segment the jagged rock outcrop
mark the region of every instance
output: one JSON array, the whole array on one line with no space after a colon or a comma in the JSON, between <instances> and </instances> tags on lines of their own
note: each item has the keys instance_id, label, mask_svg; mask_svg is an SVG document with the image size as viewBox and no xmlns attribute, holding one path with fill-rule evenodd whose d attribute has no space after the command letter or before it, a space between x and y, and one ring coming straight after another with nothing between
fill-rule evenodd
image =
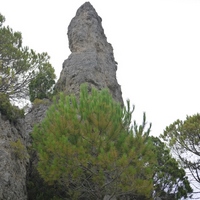
<instances>
[{"instance_id":1,"label":"jagged rock outcrop","mask_svg":"<svg viewBox=\"0 0 200 200\"><path fill-rule=\"evenodd\" d=\"M100 89L105 88L109 89L114 99L122 104L123 104L121 88L117 81L116 76L117 64L114 58L113 49L110 43L108 43L101 24L102 19L98 15L92 5L88 2L86 2L77 10L76 16L72 19L68 29L69 47L72 52L68 59L64 61L63 65L63 69L60 75L60 77L56 85L56 89L59 91L64 91L67 95L72 93L78 96L79 92L79 88L82 83L88 83L89 87L93 86L100 90Z\"/></svg>"},{"instance_id":2,"label":"jagged rock outcrop","mask_svg":"<svg viewBox=\"0 0 200 200\"><path fill-rule=\"evenodd\" d=\"M30 144L31 142L30 133L32 132L34 125L40 123L44 118L47 110L51 104L51 101L47 99L43 99L33 105L29 112L26 114L25 119L25 123L24 125L25 129L25 133L27 136L27 144Z\"/></svg>"}]
</instances>

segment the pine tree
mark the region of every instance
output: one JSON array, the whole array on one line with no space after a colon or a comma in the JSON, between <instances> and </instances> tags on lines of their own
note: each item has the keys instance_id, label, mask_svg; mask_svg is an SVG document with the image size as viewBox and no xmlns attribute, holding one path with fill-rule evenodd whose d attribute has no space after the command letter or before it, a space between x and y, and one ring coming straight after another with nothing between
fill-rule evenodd
<instances>
[{"instance_id":1,"label":"pine tree","mask_svg":"<svg viewBox=\"0 0 200 200\"><path fill-rule=\"evenodd\" d=\"M187 116L185 120L177 120L173 123L166 127L163 134L161 136L167 144L171 149L173 153L180 161L183 167L189 170L190 172L197 184L195 184L195 188L199 190L200 188L199 184L200 182L200 168L199 170L200 162L199 158L200 154L200 114L196 114L192 116Z\"/></svg>"},{"instance_id":2,"label":"pine tree","mask_svg":"<svg viewBox=\"0 0 200 200\"><path fill-rule=\"evenodd\" d=\"M136 134L134 130L131 126L131 118L133 110L130 109L130 103L127 101L127 107L122 108L120 104L115 102L107 90L98 91L93 88L90 94L86 85L81 86L79 101L74 95L67 96L61 94L59 100L55 98L53 104L48 111L46 117L42 123L34 128L33 135L33 145L37 152L39 157L38 170L42 178L49 184L58 184L66 189L65 197L72 199L103 199L105 195L114 196L120 198L127 196L135 198L143 195L143 199L151 197L153 189L153 167L155 163L155 156L152 150L152 144L143 134Z\"/></svg>"},{"instance_id":3,"label":"pine tree","mask_svg":"<svg viewBox=\"0 0 200 200\"><path fill-rule=\"evenodd\" d=\"M53 92L53 86L55 83L55 79L56 77L55 72L50 63L46 63L38 67L38 71L35 72L35 77L31 79L29 86L30 101L32 102L36 99L40 99L49 98L52 96Z\"/></svg>"},{"instance_id":4,"label":"pine tree","mask_svg":"<svg viewBox=\"0 0 200 200\"><path fill-rule=\"evenodd\" d=\"M178 161L174 158L172 156L170 153L170 149L166 146L164 142L162 142L159 138L151 136L151 138L154 144L155 148L155 152L157 159L157 165L155 166L154 183L154 197L160 197L161 199L165 199L176 200L185 198L186 199L191 195L192 191L192 189L189 182L185 172L183 168L180 165Z\"/></svg>"},{"instance_id":5,"label":"pine tree","mask_svg":"<svg viewBox=\"0 0 200 200\"><path fill-rule=\"evenodd\" d=\"M22 33L13 31L13 29L8 26L4 26L5 18L4 16L0 14L0 94L6 94L8 98L16 101L22 99L26 99L29 95L29 83L38 75L39 67L49 71L53 74L53 79L55 79L54 70L49 62L49 57L47 53L40 53L42 54L37 53L33 50L27 47L22 45ZM50 83L53 85L53 82Z\"/></svg>"}]
</instances>

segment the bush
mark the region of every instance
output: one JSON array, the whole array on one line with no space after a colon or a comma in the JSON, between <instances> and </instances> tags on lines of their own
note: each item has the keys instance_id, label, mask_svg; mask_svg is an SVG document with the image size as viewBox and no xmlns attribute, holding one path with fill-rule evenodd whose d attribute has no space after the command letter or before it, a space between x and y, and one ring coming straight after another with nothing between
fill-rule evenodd
<instances>
[{"instance_id":1,"label":"bush","mask_svg":"<svg viewBox=\"0 0 200 200\"><path fill-rule=\"evenodd\" d=\"M6 118L12 122L16 122L18 118L20 118L24 117L24 110L12 105L9 100L8 95L4 94L5 93L0 93L0 113L6 117Z\"/></svg>"},{"instance_id":2,"label":"bush","mask_svg":"<svg viewBox=\"0 0 200 200\"><path fill-rule=\"evenodd\" d=\"M10 142L10 145L12 149L12 151L17 158L21 160L25 160L29 157L25 146L23 145L20 139L19 139L15 142Z\"/></svg>"}]
</instances>

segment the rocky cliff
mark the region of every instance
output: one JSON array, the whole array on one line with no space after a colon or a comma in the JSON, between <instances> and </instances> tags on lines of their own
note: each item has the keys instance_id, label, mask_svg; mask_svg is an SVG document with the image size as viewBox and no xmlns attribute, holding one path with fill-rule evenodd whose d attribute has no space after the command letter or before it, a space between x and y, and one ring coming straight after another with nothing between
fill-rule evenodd
<instances>
[{"instance_id":1,"label":"rocky cliff","mask_svg":"<svg viewBox=\"0 0 200 200\"><path fill-rule=\"evenodd\" d=\"M39 123L44 117L46 111L51 103L49 100L42 100L41 103L34 105L29 113L24 118L20 118L13 122L7 119L8 118L0 113L0 200L25 200L28 198L27 189L27 182L32 174L30 171L32 169L30 165L34 159L33 157L30 157L30 153L29 148L31 145L31 141L30 132L32 131L34 124Z\"/></svg>"},{"instance_id":2,"label":"rocky cliff","mask_svg":"<svg viewBox=\"0 0 200 200\"><path fill-rule=\"evenodd\" d=\"M0 113L0 200L23 200L27 199L26 182L26 166L28 162L28 156L26 146L26 137L23 131L24 119L19 119L16 123L11 122L2 115Z\"/></svg>"},{"instance_id":3,"label":"rocky cliff","mask_svg":"<svg viewBox=\"0 0 200 200\"><path fill-rule=\"evenodd\" d=\"M114 58L112 45L108 43L101 24L101 19L93 7L88 1L78 9L75 17L72 19L68 29L69 47L72 53L63 63L63 68L58 81L55 87L58 92L62 91L68 94L79 95L79 88L82 83L87 83L91 87L96 87L97 89L108 88L115 100L123 104L121 89L120 85L117 82L116 76L117 64ZM27 182L31 182L32 179L37 179L35 171L33 172L35 165L35 157L31 154L27 154L31 141L30 134L35 124L40 123L45 116L46 111L52 102L45 100L33 106L28 115L27 113L24 119L18 119L16 123L12 123L0 114L0 200L18 200L35 199L29 195L34 193L35 190L27 192Z\"/></svg>"},{"instance_id":4,"label":"rocky cliff","mask_svg":"<svg viewBox=\"0 0 200 200\"><path fill-rule=\"evenodd\" d=\"M77 10L76 16L72 19L70 24L68 28L69 47L72 53L63 63L63 69L60 75L60 77L56 85L56 89L59 91L63 91L67 94L72 93L78 95L79 91L80 84L87 82L90 87L94 87L98 89L107 88L109 89L114 99L122 104L123 104L122 94L120 85L117 82L116 76L117 64L114 58L113 49L110 43L108 43L101 24L102 20L98 15L92 5L88 2L86 2Z\"/></svg>"}]
</instances>

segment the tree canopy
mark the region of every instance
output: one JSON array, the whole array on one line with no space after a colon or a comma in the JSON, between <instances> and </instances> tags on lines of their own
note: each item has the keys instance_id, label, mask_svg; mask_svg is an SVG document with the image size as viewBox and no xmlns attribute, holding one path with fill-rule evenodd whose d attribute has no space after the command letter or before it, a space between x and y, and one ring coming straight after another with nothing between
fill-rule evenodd
<instances>
[{"instance_id":1,"label":"tree canopy","mask_svg":"<svg viewBox=\"0 0 200 200\"><path fill-rule=\"evenodd\" d=\"M192 189L189 182L185 172L184 170L176 159L171 156L170 150L159 138L151 136L152 141L153 141L155 152L157 160L157 164L155 169L154 180L154 197L159 197L165 199L173 200L185 198L187 199L191 195L192 191Z\"/></svg>"},{"instance_id":2,"label":"tree canopy","mask_svg":"<svg viewBox=\"0 0 200 200\"><path fill-rule=\"evenodd\" d=\"M34 128L33 135L33 144L38 153L39 159L38 170L43 179L50 184L57 183L68 189L66 191L69 199L80 199L84 197L91 199L103 199L106 195L118 197L123 197L123 195L140 196L144 197L141 199L151 198L153 187L153 167L155 160L151 142L139 134L135 134L130 125L132 112L128 103L128 108L122 108L120 104L116 103L106 89L99 91L93 88L90 95L87 86L81 86L79 101L74 95L67 96L61 94L59 100L54 99L54 102L48 111L46 117L42 123Z\"/></svg>"},{"instance_id":3,"label":"tree canopy","mask_svg":"<svg viewBox=\"0 0 200 200\"><path fill-rule=\"evenodd\" d=\"M46 63L46 64L39 66L38 65L38 70L35 75L35 77L31 79L29 86L29 89L30 99L32 103L35 99L39 99L48 98L53 94L53 87L52 87L55 83L55 79L56 77L54 71L55 70L51 67L50 63Z\"/></svg>"},{"instance_id":4,"label":"tree canopy","mask_svg":"<svg viewBox=\"0 0 200 200\"><path fill-rule=\"evenodd\" d=\"M200 168L199 170L200 162L200 114L194 114L196 115L186 117L186 120L177 120L166 128L164 132L161 136L171 149L174 154L181 162L182 166L190 171L195 180L199 183L200 183ZM200 188L200 187L196 185L197 188Z\"/></svg>"},{"instance_id":5,"label":"tree canopy","mask_svg":"<svg viewBox=\"0 0 200 200\"><path fill-rule=\"evenodd\" d=\"M38 75L38 69L44 68L53 74L54 70L49 62L49 57L47 53L40 53L42 54L37 53L33 50L26 47L22 46L22 36L20 32L16 32L12 30L9 26L4 26L5 17L0 14L0 93L6 94L9 99L16 100L27 98L29 95L29 84L32 79ZM52 79L55 79L55 75L52 75ZM53 82L50 83L53 84Z\"/></svg>"}]
</instances>

